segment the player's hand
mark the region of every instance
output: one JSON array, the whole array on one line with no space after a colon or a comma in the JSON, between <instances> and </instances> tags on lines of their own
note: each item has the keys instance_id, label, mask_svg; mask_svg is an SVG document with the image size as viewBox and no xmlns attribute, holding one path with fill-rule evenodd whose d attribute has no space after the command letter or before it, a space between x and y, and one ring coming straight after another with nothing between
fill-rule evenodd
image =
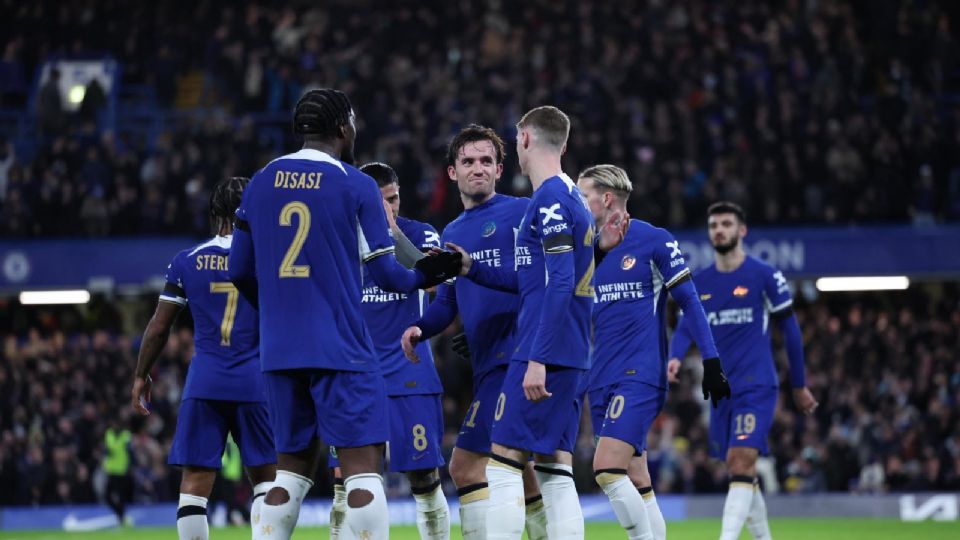
<instances>
[{"instance_id":1,"label":"player's hand","mask_svg":"<svg viewBox=\"0 0 960 540\"><path fill-rule=\"evenodd\" d=\"M538 402L551 397L552 393L548 392L545 387L546 371L545 365L531 360L528 363L528 367L525 374L523 382L523 388L525 396L529 401Z\"/></svg>"},{"instance_id":2,"label":"player's hand","mask_svg":"<svg viewBox=\"0 0 960 540\"><path fill-rule=\"evenodd\" d=\"M602 226L599 233L598 247L604 252L608 252L620 244L623 240L629 225L629 214L619 211L615 211Z\"/></svg>"},{"instance_id":3,"label":"player's hand","mask_svg":"<svg viewBox=\"0 0 960 540\"><path fill-rule=\"evenodd\" d=\"M681 366L681 360L676 358L672 358L668 361L667 368L667 381L671 384L675 384L679 382L679 373Z\"/></svg>"},{"instance_id":4,"label":"player's hand","mask_svg":"<svg viewBox=\"0 0 960 540\"><path fill-rule=\"evenodd\" d=\"M793 389L793 398L796 406L804 415L810 415L815 411L819 404L807 387Z\"/></svg>"},{"instance_id":5,"label":"player's hand","mask_svg":"<svg viewBox=\"0 0 960 540\"><path fill-rule=\"evenodd\" d=\"M419 260L414 264L414 268L421 272L425 278L425 282L420 288L427 289L440 284L460 274L462 265L462 254L458 252L453 252L441 251L438 253L432 250L427 256Z\"/></svg>"},{"instance_id":6,"label":"player's hand","mask_svg":"<svg viewBox=\"0 0 960 540\"><path fill-rule=\"evenodd\" d=\"M468 252L463 248L456 244L449 242L445 244L448 249L453 250L461 254L461 268L460 275L463 276L467 275L473 263L473 261Z\"/></svg>"},{"instance_id":7,"label":"player's hand","mask_svg":"<svg viewBox=\"0 0 960 540\"><path fill-rule=\"evenodd\" d=\"M383 200L383 204L386 215L387 222L391 230L394 230L398 228L392 209L390 205L385 198Z\"/></svg>"},{"instance_id":8,"label":"player's hand","mask_svg":"<svg viewBox=\"0 0 960 540\"><path fill-rule=\"evenodd\" d=\"M135 377L134 384L131 393L131 402L134 409L143 416L151 414L148 408L151 399L152 379L148 374L146 377Z\"/></svg>"},{"instance_id":9,"label":"player's hand","mask_svg":"<svg viewBox=\"0 0 960 540\"><path fill-rule=\"evenodd\" d=\"M420 361L419 357L416 353L415 348L422 336L422 330L416 326L411 326L404 331L401 338L401 345L404 353L408 360L414 363L419 363Z\"/></svg>"},{"instance_id":10,"label":"player's hand","mask_svg":"<svg viewBox=\"0 0 960 540\"><path fill-rule=\"evenodd\" d=\"M703 360L703 372L702 388L704 399L711 399L714 408L716 408L720 399L731 397L731 391L719 358L708 358Z\"/></svg>"},{"instance_id":11,"label":"player's hand","mask_svg":"<svg viewBox=\"0 0 960 540\"><path fill-rule=\"evenodd\" d=\"M460 333L452 338L452 348L463 360L470 361L471 359L471 354L465 333Z\"/></svg>"}]
</instances>

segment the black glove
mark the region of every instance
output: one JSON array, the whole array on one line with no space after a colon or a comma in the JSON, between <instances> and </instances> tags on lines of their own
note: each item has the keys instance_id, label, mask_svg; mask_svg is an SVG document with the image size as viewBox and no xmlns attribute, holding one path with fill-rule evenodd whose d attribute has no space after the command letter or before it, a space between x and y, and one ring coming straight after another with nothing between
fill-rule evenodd
<instances>
[{"instance_id":1,"label":"black glove","mask_svg":"<svg viewBox=\"0 0 960 540\"><path fill-rule=\"evenodd\" d=\"M419 260L414 264L414 268L422 273L425 278L425 282L420 288L430 288L444 282L449 279L458 276L461 270L462 264L462 258L461 253L444 251L435 255L427 256Z\"/></svg>"},{"instance_id":2,"label":"black glove","mask_svg":"<svg viewBox=\"0 0 960 540\"><path fill-rule=\"evenodd\" d=\"M463 360L470 361L471 359L471 354L465 333L460 333L452 338L452 348Z\"/></svg>"},{"instance_id":3,"label":"black glove","mask_svg":"<svg viewBox=\"0 0 960 540\"><path fill-rule=\"evenodd\" d=\"M731 397L731 391L719 358L708 358L703 360L703 373L702 388L704 399L711 399L714 408L716 408L720 399Z\"/></svg>"}]
</instances>

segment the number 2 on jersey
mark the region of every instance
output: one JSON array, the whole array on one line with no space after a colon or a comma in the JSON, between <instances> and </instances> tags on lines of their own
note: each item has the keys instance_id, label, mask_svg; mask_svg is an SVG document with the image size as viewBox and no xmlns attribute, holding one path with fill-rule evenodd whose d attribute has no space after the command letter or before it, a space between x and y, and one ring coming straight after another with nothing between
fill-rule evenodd
<instances>
[{"instance_id":1,"label":"number 2 on jersey","mask_svg":"<svg viewBox=\"0 0 960 540\"><path fill-rule=\"evenodd\" d=\"M228 282L210 282L210 293L225 293L227 297L224 313L220 328L221 334L221 346L230 346L230 339L236 313L238 300L238 291L232 283Z\"/></svg>"},{"instance_id":2,"label":"number 2 on jersey","mask_svg":"<svg viewBox=\"0 0 960 540\"><path fill-rule=\"evenodd\" d=\"M279 267L279 278L307 278L310 274L310 265L294 265L301 251L310 228L311 218L309 209L304 202L292 201L284 206L280 213L279 220L280 226L292 226L292 215L298 215L297 229L293 239Z\"/></svg>"}]
</instances>

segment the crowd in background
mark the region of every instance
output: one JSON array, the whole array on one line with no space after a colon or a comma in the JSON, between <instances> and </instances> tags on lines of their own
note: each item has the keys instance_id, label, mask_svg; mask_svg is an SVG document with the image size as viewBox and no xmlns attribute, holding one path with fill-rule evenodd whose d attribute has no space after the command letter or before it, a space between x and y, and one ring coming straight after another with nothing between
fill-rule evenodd
<instances>
[{"instance_id":1,"label":"crowd in background","mask_svg":"<svg viewBox=\"0 0 960 540\"><path fill-rule=\"evenodd\" d=\"M795 411L784 385L770 439L771 458L760 469L766 490L785 492L960 490L960 365L955 358L960 346L960 307L956 285L940 290L929 288L886 294L822 297L808 304L799 299L797 309L805 342L809 386L821 405L811 418ZM84 313L71 308L41 309L6 316L2 322L11 332L1 336L0 378L0 460L0 505L92 502L104 497L104 433L109 428L131 431L129 471L133 487L132 500L139 502L176 500L180 472L166 465L183 381L193 351L190 315L182 315L153 375L152 414L146 418L134 415L128 400L138 339L122 329L122 320L114 305L98 298ZM690 358L648 440L650 470L658 493L720 493L726 490L727 475L723 465L707 457L707 428L710 408L700 395L696 359ZM448 456L470 399L470 370L450 349L448 335L434 342L438 367L445 389L445 451ZM584 417L577 446L575 471L580 492L597 490L592 475L593 436L588 420ZM330 495L331 479L321 471L312 495ZM392 496L406 494L406 484L398 475L388 482ZM144 323L151 300L144 299L135 324ZM786 381L786 359L778 353L781 379ZM444 487L451 496L454 488L447 477Z\"/></svg>"},{"instance_id":2,"label":"crowd in background","mask_svg":"<svg viewBox=\"0 0 960 540\"><path fill-rule=\"evenodd\" d=\"M16 156L16 147L0 141L0 233L10 236L206 233L206 196L211 185L223 175L250 175L279 152L294 149L298 142L287 134L279 150L259 131L256 114L275 113L284 119L306 87L333 86L348 92L358 115L358 159L386 161L399 171L408 215L442 226L460 210L446 175L442 152L450 136L469 121L491 125L509 141L520 113L534 105L555 104L571 114L573 126L564 168L571 174L600 161L625 166L633 181L632 214L667 227L700 225L706 203L722 198L741 202L755 224L900 222L933 223L960 219L960 55L954 6L947 2L911 0L674 1L592 2L532 0L516 7L501 0L470 2L365 0L348 2L235 3L224 0L140 2L98 1L0 0L5 17L0 22L0 99L4 108L27 108L33 80L46 59L109 54L122 64L121 85L149 88L158 110L192 107L220 113L179 117L149 142L127 131L101 133L88 114L58 115L55 93L39 91L36 101L42 143L30 160ZM517 176L514 156L508 156L502 191L524 194L529 185ZM192 101L186 97L191 79L201 84Z\"/></svg>"}]
</instances>

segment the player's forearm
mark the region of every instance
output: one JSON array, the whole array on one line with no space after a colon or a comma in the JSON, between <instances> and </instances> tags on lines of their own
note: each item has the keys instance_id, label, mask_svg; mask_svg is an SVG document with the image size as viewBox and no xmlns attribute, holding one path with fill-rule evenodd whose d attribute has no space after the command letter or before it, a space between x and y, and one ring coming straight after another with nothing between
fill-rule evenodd
<instances>
[{"instance_id":1,"label":"player's forearm","mask_svg":"<svg viewBox=\"0 0 960 540\"><path fill-rule=\"evenodd\" d=\"M685 357L692 343L685 321L685 317L681 315L669 346L669 357L678 359L682 361Z\"/></svg>"},{"instance_id":2,"label":"player's forearm","mask_svg":"<svg viewBox=\"0 0 960 540\"><path fill-rule=\"evenodd\" d=\"M679 283L670 289L670 294L678 304L683 312L687 330L697 345L704 359L720 357L719 356L712 333L693 281L689 279Z\"/></svg>"},{"instance_id":3,"label":"player's forearm","mask_svg":"<svg viewBox=\"0 0 960 540\"><path fill-rule=\"evenodd\" d=\"M778 318L778 325L783 333L789 364L789 375L792 388L802 388L806 386L805 377L805 368L802 333L800 329L796 316L792 311L788 315Z\"/></svg>"},{"instance_id":4,"label":"player's forearm","mask_svg":"<svg viewBox=\"0 0 960 540\"><path fill-rule=\"evenodd\" d=\"M430 303L426 310L421 317L414 325L420 328L422 333L421 339L427 339L438 334L448 327L456 317L458 310L455 300L452 293L454 286L447 284L441 284L438 289L437 295L434 301Z\"/></svg>"},{"instance_id":5,"label":"player's forearm","mask_svg":"<svg viewBox=\"0 0 960 540\"><path fill-rule=\"evenodd\" d=\"M152 370L156 362L163 350L168 340L170 332L169 328L160 327L156 324L155 319L151 319L143 335L138 357L137 365L135 371L135 376L141 378L145 378Z\"/></svg>"},{"instance_id":6,"label":"player's forearm","mask_svg":"<svg viewBox=\"0 0 960 540\"><path fill-rule=\"evenodd\" d=\"M390 292L409 293L421 287L426 282L423 274L416 270L409 270L400 265L396 258L392 254L388 253L369 260L365 263L374 281L382 290Z\"/></svg>"},{"instance_id":7,"label":"player's forearm","mask_svg":"<svg viewBox=\"0 0 960 540\"><path fill-rule=\"evenodd\" d=\"M548 283L542 300L540 321L531 348L530 359L540 361L546 357L545 350L559 338L558 333L562 327L560 320L567 315L575 292L574 287L574 268L575 264L573 252L547 255L545 260L548 274Z\"/></svg>"},{"instance_id":8,"label":"player's forearm","mask_svg":"<svg viewBox=\"0 0 960 540\"><path fill-rule=\"evenodd\" d=\"M478 284L484 287L505 292L517 294L519 288L517 277L517 273L515 270L506 268L495 268L474 260L469 271L465 277Z\"/></svg>"},{"instance_id":9,"label":"player's forearm","mask_svg":"<svg viewBox=\"0 0 960 540\"><path fill-rule=\"evenodd\" d=\"M426 255L415 246L397 226L391 228L396 244L395 251L395 255L399 263L406 268L413 268L415 263Z\"/></svg>"}]
</instances>

